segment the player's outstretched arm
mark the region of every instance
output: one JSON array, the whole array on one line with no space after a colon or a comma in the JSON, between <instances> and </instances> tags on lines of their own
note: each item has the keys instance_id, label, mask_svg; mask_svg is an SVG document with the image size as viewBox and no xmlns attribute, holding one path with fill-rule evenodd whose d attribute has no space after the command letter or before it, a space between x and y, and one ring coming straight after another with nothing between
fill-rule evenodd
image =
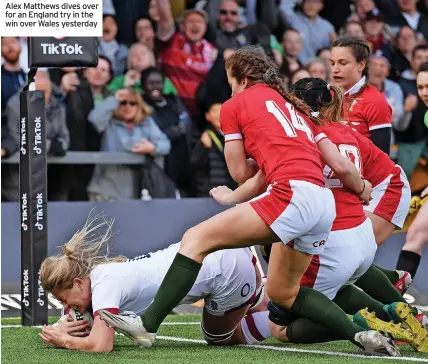
<instances>
[{"instance_id":1,"label":"player's outstretched arm","mask_svg":"<svg viewBox=\"0 0 428 364\"><path fill-rule=\"evenodd\" d=\"M246 202L266 191L266 181L264 173L260 169L255 176L249 179L243 184L234 190L232 190L225 186L221 186L213 188L210 192L210 194L215 200L221 204L226 205L232 205L241 203Z\"/></svg>"},{"instance_id":2,"label":"player's outstretched arm","mask_svg":"<svg viewBox=\"0 0 428 364\"><path fill-rule=\"evenodd\" d=\"M66 348L66 349L90 352L110 352L113 350L113 346L115 334L114 329L110 328L97 316L94 320L94 324L89 335L85 337L77 337L69 335L64 326L60 325L55 327L51 326L47 326L43 327L41 332L39 335L43 339L45 343L61 348Z\"/></svg>"},{"instance_id":3,"label":"player's outstretched arm","mask_svg":"<svg viewBox=\"0 0 428 364\"><path fill-rule=\"evenodd\" d=\"M318 147L322 154L324 161L338 176L342 183L356 193L364 203L369 203L372 190L371 184L367 181L363 180L358 170L350 160L341 155L337 148L327 137L318 142Z\"/></svg>"}]
</instances>

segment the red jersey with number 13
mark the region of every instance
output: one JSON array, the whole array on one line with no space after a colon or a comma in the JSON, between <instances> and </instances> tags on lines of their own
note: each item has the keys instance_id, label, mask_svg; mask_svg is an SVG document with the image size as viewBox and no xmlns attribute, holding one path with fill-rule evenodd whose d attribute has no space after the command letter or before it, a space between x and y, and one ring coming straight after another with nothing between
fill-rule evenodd
<instances>
[{"instance_id":1,"label":"red jersey with number 13","mask_svg":"<svg viewBox=\"0 0 428 364\"><path fill-rule=\"evenodd\" d=\"M320 186L325 186L322 168L321 154L316 143L325 136L320 129L302 114L300 113L277 92L266 84L257 84L234 96L222 105L220 117L221 126L226 142L243 139L246 155L256 160L260 169L264 172L268 184L284 182L291 180L307 181Z\"/></svg>"}]
</instances>

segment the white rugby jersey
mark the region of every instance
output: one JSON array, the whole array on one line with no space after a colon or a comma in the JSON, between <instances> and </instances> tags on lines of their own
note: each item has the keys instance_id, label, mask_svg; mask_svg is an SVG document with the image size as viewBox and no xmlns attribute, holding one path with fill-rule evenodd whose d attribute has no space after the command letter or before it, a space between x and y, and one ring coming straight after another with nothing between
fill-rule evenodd
<instances>
[{"instance_id":1,"label":"white rugby jersey","mask_svg":"<svg viewBox=\"0 0 428 364\"><path fill-rule=\"evenodd\" d=\"M139 315L146 310L152 301L170 266L182 242L172 245L166 249L140 256L121 263L114 263L102 264L93 269L90 275L92 296L92 307L94 315L100 309L110 309L117 312L132 311ZM205 259L196 281L189 293L180 304L187 303L193 303L213 292L214 286L214 279L222 273L220 259L223 253L220 251L209 255Z\"/></svg>"}]
</instances>

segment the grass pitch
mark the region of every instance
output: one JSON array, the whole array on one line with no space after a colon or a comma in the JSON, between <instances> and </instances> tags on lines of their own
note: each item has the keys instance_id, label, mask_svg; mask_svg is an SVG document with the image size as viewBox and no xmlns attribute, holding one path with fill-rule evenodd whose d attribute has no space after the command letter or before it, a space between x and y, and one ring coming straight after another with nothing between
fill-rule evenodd
<instances>
[{"instance_id":1,"label":"grass pitch","mask_svg":"<svg viewBox=\"0 0 428 364\"><path fill-rule=\"evenodd\" d=\"M150 349L142 350L135 346L125 336L117 335L113 353L85 353L56 348L46 345L38 335L40 328L20 327L20 319L2 319L1 340L1 349L2 363L13 364L42 364L46 363L75 364L111 364L115 363L128 364L144 363L145 364L172 363L176 364L203 363L235 364L264 363L272 364L277 363L346 364L369 363L375 364L392 362L407 363L428 362L428 354L417 353L408 345L400 346L402 357L398 358L380 358L368 357L358 354L355 346L345 341L313 345L303 345L281 344L270 338L263 344L251 347L242 346L238 347L212 347L205 344L199 329L200 315L170 315L161 328L155 346ZM55 322L58 318L51 318L51 323Z\"/></svg>"}]
</instances>

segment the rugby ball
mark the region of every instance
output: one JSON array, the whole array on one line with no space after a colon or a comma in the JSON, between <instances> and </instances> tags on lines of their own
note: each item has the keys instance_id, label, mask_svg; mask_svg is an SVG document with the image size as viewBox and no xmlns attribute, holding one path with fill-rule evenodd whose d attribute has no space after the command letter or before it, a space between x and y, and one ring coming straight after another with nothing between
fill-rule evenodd
<instances>
[{"instance_id":1,"label":"rugby ball","mask_svg":"<svg viewBox=\"0 0 428 364\"><path fill-rule=\"evenodd\" d=\"M69 315L72 317L73 321L77 321L88 320L89 322L89 328L91 329L93 326L93 319L92 315L88 312L82 313L71 308L72 309L69 309L67 313L63 310L62 313L61 318L52 326L57 326L60 321L67 321L67 315Z\"/></svg>"}]
</instances>

